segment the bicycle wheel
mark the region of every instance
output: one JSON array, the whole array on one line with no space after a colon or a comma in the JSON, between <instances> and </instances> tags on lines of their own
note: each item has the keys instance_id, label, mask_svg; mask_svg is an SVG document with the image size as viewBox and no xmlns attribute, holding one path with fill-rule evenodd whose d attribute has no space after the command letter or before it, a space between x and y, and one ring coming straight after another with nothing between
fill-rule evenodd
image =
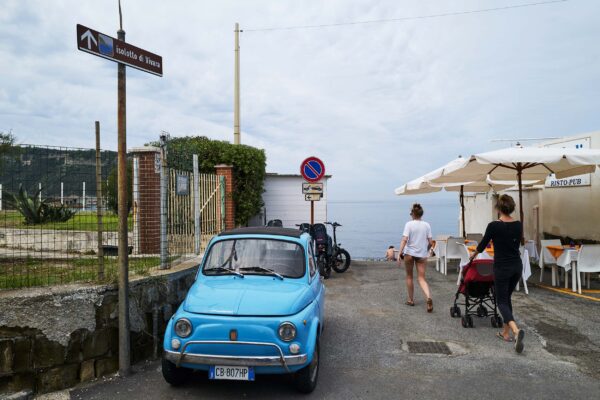
<instances>
[{"instance_id":1,"label":"bicycle wheel","mask_svg":"<svg viewBox=\"0 0 600 400\"><path fill-rule=\"evenodd\" d=\"M333 265L333 269L338 273L342 273L346 271L349 267L351 262L351 258L349 253L344 249L340 248L335 256Z\"/></svg>"}]
</instances>

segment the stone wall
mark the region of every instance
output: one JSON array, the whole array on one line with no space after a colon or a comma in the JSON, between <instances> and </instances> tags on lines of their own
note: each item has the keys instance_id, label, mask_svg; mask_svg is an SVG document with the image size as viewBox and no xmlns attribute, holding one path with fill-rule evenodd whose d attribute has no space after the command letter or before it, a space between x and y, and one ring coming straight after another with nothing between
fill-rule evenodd
<instances>
[{"instance_id":1,"label":"stone wall","mask_svg":"<svg viewBox=\"0 0 600 400\"><path fill-rule=\"evenodd\" d=\"M75 231L43 229L24 229L0 228L0 247L14 249L31 250L41 252L75 252L79 253L94 252L98 251L97 240L97 231ZM118 232L103 232L103 244L108 245L118 245ZM131 232L129 235L129 243L132 243L133 236Z\"/></svg>"},{"instance_id":2,"label":"stone wall","mask_svg":"<svg viewBox=\"0 0 600 400\"><path fill-rule=\"evenodd\" d=\"M25 389L40 393L63 389L114 372L118 370L118 294L116 286L65 286L0 292L0 378L0 395ZM181 265L176 272L144 278L130 282L131 358L133 363L161 354L163 333L172 314L183 300L195 277L196 267L188 267Z\"/></svg>"}]
</instances>

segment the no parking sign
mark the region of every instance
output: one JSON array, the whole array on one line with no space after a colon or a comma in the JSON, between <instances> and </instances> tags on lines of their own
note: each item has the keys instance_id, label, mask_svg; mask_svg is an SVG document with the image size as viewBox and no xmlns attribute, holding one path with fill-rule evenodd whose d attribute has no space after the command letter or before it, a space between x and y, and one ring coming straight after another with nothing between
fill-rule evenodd
<instances>
[{"instance_id":1,"label":"no parking sign","mask_svg":"<svg viewBox=\"0 0 600 400\"><path fill-rule=\"evenodd\" d=\"M300 170L301 174L305 180L312 183L320 181L324 177L325 173L325 167L323 162L319 158L315 157L309 157L301 163Z\"/></svg>"}]
</instances>

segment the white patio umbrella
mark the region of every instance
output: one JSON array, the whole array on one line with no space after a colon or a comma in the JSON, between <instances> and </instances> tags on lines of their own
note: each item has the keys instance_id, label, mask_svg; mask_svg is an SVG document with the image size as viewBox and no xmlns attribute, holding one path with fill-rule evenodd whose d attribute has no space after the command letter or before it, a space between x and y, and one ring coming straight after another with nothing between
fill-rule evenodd
<instances>
[{"instance_id":1,"label":"white patio umbrella","mask_svg":"<svg viewBox=\"0 0 600 400\"><path fill-rule=\"evenodd\" d=\"M464 159L459 157L446 165L405 184L395 190L395 194L400 195L411 195L438 192L444 189L447 191L455 191L460 192L459 198L461 209L461 213L463 232L463 237L466 237L465 218L464 192L470 192L474 193L479 192L497 191L509 188L516 185L516 181L493 181L486 177L484 180L471 182L430 183L430 180L442 176L443 172L446 168L453 168L464 164ZM536 182L527 182L531 184Z\"/></svg>"},{"instance_id":2,"label":"white patio umbrella","mask_svg":"<svg viewBox=\"0 0 600 400\"><path fill-rule=\"evenodd\" d=\"M545 180L549 174L554 174L559 179L593 172L600 163L600 150L596 149L523 147L513 147L474 155L469 158L461 158L459 163L455 159L451 166L449 163L439 176L429 181L434 184L471 181L480 181L489 177L489 179L502 181L517 179L519 194L520 218L522 222L524 214L522 204L522 187L524 180L539 181Z\"/></svg>"}]
</instances>

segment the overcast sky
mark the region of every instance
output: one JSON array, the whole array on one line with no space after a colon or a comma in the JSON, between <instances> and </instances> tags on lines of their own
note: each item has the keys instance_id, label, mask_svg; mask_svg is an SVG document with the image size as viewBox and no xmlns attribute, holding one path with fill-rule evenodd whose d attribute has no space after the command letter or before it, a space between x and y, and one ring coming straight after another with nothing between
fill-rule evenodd
<instances>
[{"instance_id":1,"label":"overcast sky","mask_svg":"<svg viewBox=\"0 0 600 400\"><path fill-rule=\"evenodd\" d=\"M241 63L242 143L266 149L269 172L298 173L300 161L311 154L322 158L332 178L329 189L329 200L367 199L392 200L394 188L439 166L460 154L465 155L500 147L491 139L558 136L600 130L600 22L600 0L579 0L485 13L315 29L250 31L257 28L308 25L421 16L528 3L533 0L468 0L454 1L416 0L362 1L357 0L180 1L122 0L124 25L128 42L163 56L165 75L161 78L128 68L127 83L127 120L129 149L156 139L163 129L173 136L202 135L221 140L233 140L233 30L236 20L246 31L241 34ZM116 149L116 64L77 50L75 26L79 23L116 37L118 26L117 0L51 1L3 0L0 12L0 131L12 130L21 143L86 147L94 147L94 120L101 121L103 148Z\"/></svg>"}]
</instances>

